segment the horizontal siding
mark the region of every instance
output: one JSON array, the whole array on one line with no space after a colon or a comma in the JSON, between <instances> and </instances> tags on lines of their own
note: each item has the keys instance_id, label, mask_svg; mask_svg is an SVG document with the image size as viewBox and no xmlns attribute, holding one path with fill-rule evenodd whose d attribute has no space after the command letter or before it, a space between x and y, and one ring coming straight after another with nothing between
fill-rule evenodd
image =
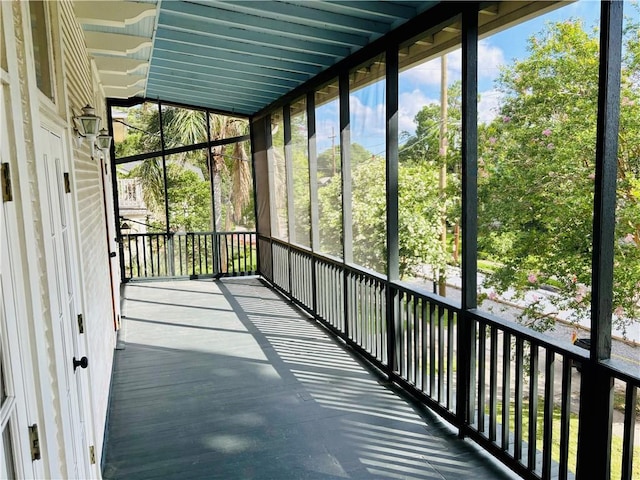
<instances>
[{"instance_id":1,"label":"horizontal siding","mask_svg":"<svg viewBox=\"0 0 640 480\"><path fill-rule=\"evenodd\" d=\"M74 186L77 204L79 240L82 269L82 284L85 299L84 312L88 357L93 360L90 371L91 390L94 416L93 420L97 455L101 454L107 410L115 336L114 330L106 226L101 185L99 160L90 158L88 143L84 142L80 148L74 147ZM79 114L82 107L87 104L93 104L98 88L93 78L90 60L86 49L83 32L74 15L72 2L66 1L59 5L63 43L63 56L65 76L65 86L68 104L75 114ZM104 111L104 105L93 105L99 111Z\"/></svg>"}]
</instances>

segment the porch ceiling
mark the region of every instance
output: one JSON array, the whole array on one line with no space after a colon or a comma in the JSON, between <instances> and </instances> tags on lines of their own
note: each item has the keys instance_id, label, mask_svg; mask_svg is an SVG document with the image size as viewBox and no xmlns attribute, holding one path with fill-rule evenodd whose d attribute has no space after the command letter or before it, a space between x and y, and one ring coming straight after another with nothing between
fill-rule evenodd
<instances>
[{"instance_id":1,"label":"porch ceiling","mask_svg":"<svg viewBox=\"0 0 640 480\"><path fill-rule=\"evenodd\" d=\"M248 115L256 112L324 70L436 4L437 1L263 1L212 0L177 1L148 0L141 2L116 1L102 2L75 1L76 14L84 30L88 49L94 58L107 96L116 98L141 97L155 98Z\"/></svg>"}]
</instances>

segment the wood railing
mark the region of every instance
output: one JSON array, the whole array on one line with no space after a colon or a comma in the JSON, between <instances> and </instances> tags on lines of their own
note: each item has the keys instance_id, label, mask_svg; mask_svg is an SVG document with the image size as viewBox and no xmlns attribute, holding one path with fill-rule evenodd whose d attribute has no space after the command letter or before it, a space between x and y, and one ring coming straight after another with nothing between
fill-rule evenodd
<instances>
[{"instance_id":1,"label":"wood railing","mask_svg":"<svg viewBox=\"0 0 640 480\"><path fill-rule=\"evenodd\" d=\"M476 309L464 311L459 304L402 282L390 282L383 276L275 239L260 237L260 273L293 302L316 318L395 382L458 428L461 436L469 437L525 479L575 478L575 471L582 478L589 478L589 451L607 447L610 451L612 478L626 480L639 477L640 465L633 465L640 374L637 367L589 359L589 351ZM600 422L603 432L612 429L613 411L590 414L591 401L601 387L616 383L622 400L616 404L617 415L623 417L622 435L600 438L579 433L587 422ZM577 366L583 373L572 375Z\"/></svg>"},{"instance_id":2,"label":"wood railing","mask_svg":"<svg viewBox=\"0 0 640 480\"><path fill-rule=\"evenodd\" d=\"M180 277L197 278L202 277L252 275L256 274L258 261L255 232L181 232L177 233L150 233L121 235L121 268L123 281L168 277Z\"/></svg>"}]
</instances>

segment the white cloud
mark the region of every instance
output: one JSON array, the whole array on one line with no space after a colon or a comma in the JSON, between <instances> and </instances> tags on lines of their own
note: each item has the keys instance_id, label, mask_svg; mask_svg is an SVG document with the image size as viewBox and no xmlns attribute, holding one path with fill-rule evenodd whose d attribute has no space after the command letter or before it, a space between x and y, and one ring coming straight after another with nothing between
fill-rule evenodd
<instances>
[{"instance_id":1,"label":"white cloud","mask_svg":"<svg viewBox=\"0 0 640 480\"><path fill-rule=\"evenodd\" d=\"M502 92L495 90L488 90L480 93L480 101L478 105L478 123L489 123L497 116L502 102L503 96Z\"/></svg>"},{"instance_id":2,"label":"white cloud","mask_svg":"<svg viewBox=\"0 0 640 480\"><path fill-rule=\"evenodd\" d=\"M439 86L441 79L441 61L439 57L408 69L400 74L400 81L409 83L418 86ZM502 49L489 43L485 40L478 43L478 51L479 69L478 71L479 77L492 79L496 77L499 72L499 67L505 64L504 53ZM457 49L447 54L447 69L449 82L454 81L461 78L462 66L462 59L461 50Z\"/></svg>"},{"instance_id":3,"label":"white cloud","mask_svg":"<svg viewBox=\"0 0 640 480\"><path fill-rule=\"evenodd\" d=\"M505 64L504 51L500 48L490 44L486 41L480 41L478 45L478 66L479 64L478 73L479 77L489 78L493 79L498 75L500 67Z\"/></svg>"},{"instance_id":4,"label":"white cloud","mask_svg":"<svg viewBox=\"0 0 640 480\"><path fill-rule=\"evenodd\" d=\"M399 132L408 132L411 134L415 133L416 124L415 124L414 119L417 113L426 105L434 103L438 103L438 100L430 98L418 89L415 89L411 92L406 92L399 95Z\"/></svg>"},{"instance_id":5,"label":"white cloud","mask_svg":"<svg viewBox=\"0 0 640 480\"><path fill-rule=\"evenodd\" d=\"M368 98L364 100L370 100L370 105L363 103L356 95L350 95L350 110L351 122L350 129L352 142L362 143L366 148L376 148L380 146L380 140L382 141L381 145L384 146L385 130L385 104L380 102L373 104L373 101L378 99Z\"/></svg>"},{"instance_id":6,"label":"white cloud","mask_svg":"<svg viewBox=\"0 0 640 480\"><path fill-rule=\"evenodd\" d=\"M421 64L408 69L401 73L400 74L400 83L407 82L414 85L428 86L438 86L440 82L441 69L440 64L440 58L435 59Z\"/></svg>"}]
</instances>

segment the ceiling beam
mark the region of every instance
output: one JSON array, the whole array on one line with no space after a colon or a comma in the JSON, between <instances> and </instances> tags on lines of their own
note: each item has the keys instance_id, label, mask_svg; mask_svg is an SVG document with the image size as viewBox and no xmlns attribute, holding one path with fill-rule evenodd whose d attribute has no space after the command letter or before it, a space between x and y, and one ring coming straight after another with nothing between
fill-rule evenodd
<instances>
[{"instance_id":1,"label":"ceiling beam","mask_svg":"<svg viewBox=\"0 0 640 480\"><path fill-rule=\"evenodd\" d=\"M161 39L194 45L252 56L264 57L270 59L277 59L286 58L288 61L307 64L321 67L325 67L333 63L335 59L325 56L315 54L293 51L287 51L279 48L249 43L243 41L232 37L226 39L219 37L208 36L207 32L202 33L198 32L179 30L169 27L164 26L158 29L155 39Z\"/></svg>"},{"instance_id":2,"label":"ceiling beam","mask_svg":"<svg viewBox=\"0 0 640 480\"><path fill-rule=\"evenodd\" d=\"M287 51L310 53L327 56L333 58L342 58L350 54L352 50L348 47L312 41L307 39L294 38L271 34L267 35L262 32L247 30L240 31L236 28L218 23L209 18L197 17L189 15L185 15L181 12L168 12L165 5L160 15L161 25L167 28L196 32L206 35L221 38L240 38L249 45L262 45L282 49Z\"/></svg>"},{"instance_id":3,"label":"ceiling beam","mask_svg":"<svg viewBox=\"0 0 640 480\"><path fill-rule=\"evenodd\" d=\"M215 58L215 63L217 67L231 69L247 75L256 74L267 77L289 79L293 79L297 81L304 81L314 76L313 73L306 73L291 71L281 68L272 68L269 64L263 65L258 65L251 63L242 62L242 57L236 55L234 59ZM204 59L211 61L211 58L206 50L195 47L185 47L181 49L175 48L175 44L167 43L163 41L156 41L154 56L158 51L162 51L162 58L174 60L179 59L185 60L190 57L194 64L205 61ZM152 67L154 60L152 59Z\"/></svg>"},{"instance_id":4,"label":"ceiling beam","mask_svg":"<svg viewBox=\"0 0 640 480\"><path fill-rule=\"evenodd\" d=\"M341 45L349 47L361 47L367 44L369 40L368 36L348 33L331 31L321 28L299 25L277 20L231 11L220 6L212 7L194 3L180 2L164 2L161 10L192 16L196 18L207 18L213 23L227 25L236 28L242 25L242 29L304 40L313 40L323 43ZM162 13L158 24L162 24Z\"/></svg>"},{"instance_id":5,"label":"ceiling beam","mask_svg":"<svg viewBox=\"0 0 640 480\"><path fill-rule=\"evenodd\" d=\"M255 72L251 73L242 70L234 64L230 64L235 68L227 68L217 63L213 66L200 63L193 63L193 59L188 58L156 58L153 60L154 70L156 67L165 68L176 69L180 71L185 70L205 74L211 76L218 76L223 78L236 79L240 78L242 81L260 86L262 85L271 86L288 90L298 85L302 81L289 78L277 78L273 76L263 75Z\"/></svg>"},{"instance_id":6,"label":"ceiling beam","mask_svg":"<svg viewBox=\"0 0 640 480\"><path fill-rule=\"evenodd\" d=\"M321 69L320 67L291 61L274 58L268 58L235 52L226 51L212 47L198 45L166 39L165 30L157 32L155 43L155 48L176 53L182 55L186 54L206 58L217 62L221 61L266 68L274 71L279 70L286 72L301 74L311 77L318 73Z\"/></svg>"},{"instance_id":7,"label":"ceiling beam","mask_svg":"<svg viewBox=\"0 0 640 480\"><path fill-rule=\"evenodd\" d=\"M105 54L125 56L137 52L143 48L152 46L151 38L129 35L91 31L85 31L85 39L88 51L93 54Z\"/></svg>"},{"instance_id":8,"label":"ceiling beam","mask_svg":"<svg viewBox=\"0 0 640 480\"><path fill-rule=\"evenodd\" d=\"M120 1L114 4L108 6L98 4L98 8L95 1L74 1L73 6L78 22L85 25L96 25L109 27L122 28L137 23L145 18L156 16L157 5L150 3L138 3L126 1Z\"/></svg>"},{"instance_id":9,"label":"ceiling beam","mask_svg":"<svg viewBox=\"0 0 640 480\"><path fill-rule=\"evenodd\" d=\"M309 26L361 35L382 34L388 31L389 24L381 21L375 21L360 17L344 14L336 14L332 12L315 8L316 2L308 2L304 5L287 3L255 1L244 0L240 2L223 2L215 1L208 3L208 5L265 18L269 18L295 24Z\"/></svg>"}]
</instances>

